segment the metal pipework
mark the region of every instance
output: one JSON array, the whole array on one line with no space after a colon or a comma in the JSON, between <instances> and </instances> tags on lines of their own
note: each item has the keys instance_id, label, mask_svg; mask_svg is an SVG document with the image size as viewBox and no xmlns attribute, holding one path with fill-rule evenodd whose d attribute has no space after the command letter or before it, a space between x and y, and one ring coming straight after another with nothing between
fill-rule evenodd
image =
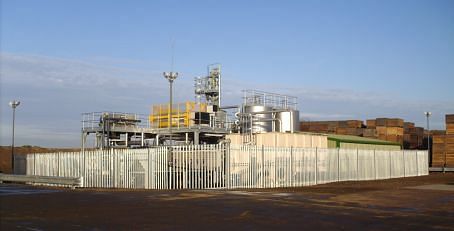
<instances>
[{"instance_id":1,"label":"metal pipework","mask_svg":"<svg viewBox=\"0 0 454 231\"><path fill-rule=\"evenodd\" d=\"M274 118L270 119L256 119L252 121L257 122L262 122L273 121L277 121L279 122L281 127L282 127L282 120L278 118ZM275 126L273 123L273 127L272 131L275 132L276 132Z\"/></svg>"},{"instance_id":2,"label":"metal pipework","mask_svg":"<svg viewBox=\"0 0 454 231\"><path fill-rule=\"evenodd\" d=\"M220 109L231 109L240 108L240 106L238 105L231 105L233 106L228 106L220 107Z\"/></svg>"},{"instance_id":3,"label":"metal pipework","mask_svg":"<svg viewBox=\"0 0 454 231\"><path fill-rule=\"evenodd\" d=\"M239 112L235 113L235 115L236 118L243 117L250 117L250 121L249 119L250 125L250 129L248 130L250 130L249 134L250 136L250 140L249 144L250 143L252 142L253 128L253 115L249 113L241 113ZM243 123L241 123L241 126L243 126ZM247 132L246 128L245 131ZM241 129L240 130L241 132Z\"/></svg>"},{"instance_id":4,"label":"metal pipework","mask_svg":"<svg viewBox=\"0 0 454 231\"><path fill-rule=\"evenodd\" d=\"M226 140L221 140L219 143L219 145L227 144L230 145L231 141L230 139L224 139Z\"/></svg>"},{"instance_id":5,"label":"metal pipework","mask_svg":"<svg viewBox=\"0 0 454 231\"><path fill-rule=\"evenodd\" d=\"M273 114L273 119L274 121L278 121L280 126L279 127L280 131L278 132L281 132L282 128L282 120L278 118L276 118L276 113ZM276 132L276 127L274 123L272 124L273 126L273 132Z\"/></svg>"}]
</instances>

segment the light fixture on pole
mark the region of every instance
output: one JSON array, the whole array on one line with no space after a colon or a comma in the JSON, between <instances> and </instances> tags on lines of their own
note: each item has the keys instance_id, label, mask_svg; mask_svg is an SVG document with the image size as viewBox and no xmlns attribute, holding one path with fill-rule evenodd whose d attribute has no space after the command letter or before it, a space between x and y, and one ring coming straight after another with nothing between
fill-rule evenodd
<instances>
[{"instance_id":1,"label":"light fixture on pole","mask_svg":"<svg viewBox=\"0 0 454 231\"><path fill-rule=\"evenodd\" d=\"M12 130L12 137L11 154L11 170L14 175L14 150L15 132L15 114L16 106L17 108L20 104L20 101L14 100L9 102L9 106L13 109L13 113Z\"/></svg>"},{"instance_id":2,"label":"light fixture on pole","mask_svg":"<svg viewBox=\"0 0 454 231\"><path fill-rule=\"evenodd\" d=\"M428 152L430 155L431 149L430 134L429 118L430 117L432 113L428 111L424 112L424 113L426 117L427 128L428 136L427 140L428 144Z\"/></svg>"},{"instance_id":3,"label":"light fixture on pole","mask_svg":"<svg viewBox=\"0 0 454 231\"><path fill-rule=\"evenodd\" d=\"M174 80L178 77L178 72L164 72L163 74L165 78L169 81L170 99L169 105L168 116L168 125L170 136L170 143L172 143L172 113L173 95L173 84Z\"/></svg>"}]
</instances>

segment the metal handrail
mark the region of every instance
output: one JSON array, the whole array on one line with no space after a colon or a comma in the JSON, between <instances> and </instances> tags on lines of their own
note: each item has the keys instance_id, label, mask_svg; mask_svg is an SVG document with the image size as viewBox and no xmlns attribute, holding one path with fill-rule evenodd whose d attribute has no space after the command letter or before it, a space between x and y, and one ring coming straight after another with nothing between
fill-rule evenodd
<instances>
[{"instance_id":1,"label":"metal handrail","mask_svg":"<svg viewBox=\"0 0 454 231\"><path fill-rule=\"evenodd\" d=\"M0 183L3 182L11 182L32 183L50 184L57 185L68 185L74 188L75 187L83 187L83 177L68 177L46 176L26 175L22 175L2 174L0 172Z\"/></svg>"}]
</instances>

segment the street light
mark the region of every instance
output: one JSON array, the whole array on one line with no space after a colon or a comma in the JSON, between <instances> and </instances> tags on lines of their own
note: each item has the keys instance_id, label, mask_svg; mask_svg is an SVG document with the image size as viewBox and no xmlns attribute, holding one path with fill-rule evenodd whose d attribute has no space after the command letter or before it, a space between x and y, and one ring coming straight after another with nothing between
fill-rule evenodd
<instances>
[{"instance_id":1,"label":"street light","mask_svg":"<svg viewBox=\"0 0 454 231\"><path fill-rule=\"evenodd\" d=\"M428 136L427 143L428 141L428 153L432 152L431 151L430 136L429 118L430 117L432 113L428 111L424 112L424 113L426 117L427 126Z\"/></svg>"},{"instance_id":2,"label":"street light","mask_svg":"<svg viewBox=\"0 0 454 231\"><path fill-rule=\"evenodd\" d=\"M9 106L13 109L13 113L12 130L12 134L11 157L11 170L14 175L14 150L15 132L15 114L16 106L17 108L20 104L20 101L19 101L14 100L9 102Z\"/></svg>"},{"instance_id":3,"label":"street light","mask_svg":"<svg viewBox=\"0 0 454 231\"><path fill-rule=\"evenodd\" d=\"M172 113L173 95L173 84L174 80L178 77L178 72L164 72L163 74L165 78L169 81L170 99L169 113L168 116L169 122L168 122L170 137L170 143L172 143Z\"/></svg>"}]
</instances>

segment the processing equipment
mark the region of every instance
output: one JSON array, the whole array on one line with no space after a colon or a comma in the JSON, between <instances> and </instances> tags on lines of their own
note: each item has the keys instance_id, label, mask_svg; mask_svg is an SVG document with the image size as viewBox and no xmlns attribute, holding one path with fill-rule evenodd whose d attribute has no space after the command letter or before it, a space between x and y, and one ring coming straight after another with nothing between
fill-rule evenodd
<instances>
[{"instance_id":1,"label":"processing equipment","mask_svg":"<svg viewBox=\"0 0 454 231\"><path fill-rule=\"evenodd\" d=\"M221 101L221 64L210 64L207 69L207 75L202 77L195 77L194 82L195 101L190 101L179 103L168 103L152 105L150 115L141 115L132 113L100 112L84 113L82 120L82 147L85 148L87 137L91 134L95 134L95 148L123 148L146 147L164 145L215 144L222 142L228 133L238 133L245 137L245 143L254 143L253 134L270 132L291 133L299 131L299 114L296 97L254 90L243 90L243 104L236 106L222 106Z\"/></svg>"}]
</instances>

